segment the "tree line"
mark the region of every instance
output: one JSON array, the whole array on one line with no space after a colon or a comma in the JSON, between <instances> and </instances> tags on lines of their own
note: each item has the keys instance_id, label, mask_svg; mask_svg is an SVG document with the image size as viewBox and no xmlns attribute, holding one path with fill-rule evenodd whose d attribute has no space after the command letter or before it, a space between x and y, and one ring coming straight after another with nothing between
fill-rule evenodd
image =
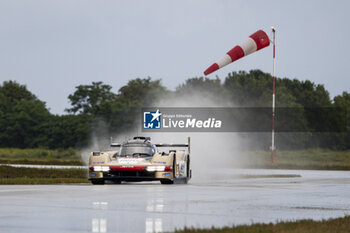
<instances>
[{"instance_id":1,"label":"tree line","mask_svg":"<svg viewBox=\"0 0 350 233\"><path fill-rule=\"evenodd\" d=\"M68 96L71 107L66 110L67 114L59 115L51 114L42 100L40 100L24 86L14 81L4 81L0 87L0 147L32 148L39 147L54 149L59 148L81 148L89 144L92 132L107 138L114 134L124 132L134 128L141 107L151 106L162 101L169 102L176 100L191 101L195 96L205 102L218 103L225 106L256 107L270 107L272 102L271 96L272 78L270 74L257 70L252 70L248 72L243 71L229 73L222 82L219 78L213 79L201 77L189 78L174 90L170 90L161 84L161 80L143 79L138 78L131 80L116 93L112 93L112 87L102 82L93 82L88 85L77 85L75 92ZM280 149L323 148L341 150L350 149L350 93L345 91L341 94L331 99L328 92L323 85L316 84L308 80L302 81L296 79L276 78L276 106L301 109L308 108L320 108L337 107L347 110L325 119L317 115L298 112L292 114L293 124L299 124L304 133L280 133L276 138L276 144L280 145ZM321 125L327 124L332 127L344 119L348 121L345 132L312 133ZM255 134L245 134L244 137L253 138L257 141L256 145L257 149L268 148L270 137Z\"/></svg>"}]
</instances>

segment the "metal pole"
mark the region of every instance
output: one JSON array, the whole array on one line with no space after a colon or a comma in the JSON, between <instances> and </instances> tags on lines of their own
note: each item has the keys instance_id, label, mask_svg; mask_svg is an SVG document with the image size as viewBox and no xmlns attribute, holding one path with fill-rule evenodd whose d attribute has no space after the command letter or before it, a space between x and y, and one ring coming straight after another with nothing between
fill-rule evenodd
<instances>
[{"instance_id":1,"label":"metal pole","mask_svg":"<svg viewBox=\"0 0 350 233\"><path fill-rule=\"evenodd\" d=\"M272 135L271 152L271 158L272 164L274 161L275 142L274 140L275 134L274 130L275 126L275 105L275 29L273 26L271 27L273 34L273 83L272 100Z\"/></svg>"}]
</instances>

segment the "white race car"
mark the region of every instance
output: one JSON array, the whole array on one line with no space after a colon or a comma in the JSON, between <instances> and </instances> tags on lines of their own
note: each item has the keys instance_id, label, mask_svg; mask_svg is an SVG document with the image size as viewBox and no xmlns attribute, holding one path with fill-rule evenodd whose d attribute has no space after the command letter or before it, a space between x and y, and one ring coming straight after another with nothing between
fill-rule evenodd
<instances>
[{"instance_id":1,"label":"white race car","mask_svg":"<svg viewBox=\"0 0 350 233\"><path fill-rule=\"evenodd\" d=\"M151 181L158 180L163 184L181 183L186 184L191 177L192 173L190 167L190 138L188 138L188 144L155 144L151 143L150 138L138 136L121 144L112 142L111 147L120 149L103 152L91 152L89 159L89 179L92 184L104 184L106 180L112 181L114 183L120 183L123 181L133 181ZM157 148L164 147L170 148L168 152L159 152ZM173 147L180 147L187 148L187 150L174 150Z\"/></svg>"}]
</instances>

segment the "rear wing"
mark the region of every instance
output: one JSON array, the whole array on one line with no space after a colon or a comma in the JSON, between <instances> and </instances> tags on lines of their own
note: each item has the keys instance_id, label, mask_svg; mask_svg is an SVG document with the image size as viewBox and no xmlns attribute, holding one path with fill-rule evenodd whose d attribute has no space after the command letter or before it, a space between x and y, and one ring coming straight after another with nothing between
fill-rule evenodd
<instances>
[{"instance_id":1,"label":"rear wing","mask_svg":"<svg viewBox=\"0 0 350 233\"><path fill-rule=\"evenodd\" d=\"M188 153L190 153L190 137L188 137L188 143L186 144L155 144L156 147L187 147L188 149ZM113 147L119 147L122 145L119 143L111 143L110 146Z\"/></svg>"},{"instance_id":2,"label":"rear wing","mask_svg":"<svg viewBox=\"0 0 350 233\"><path fill-rule=\"evenodd\" d=\"M188 149L188 153L190 153L190 137L188 137L188 143L186 144L162 144L164 143L160 144L155 144L156 147L187 147Z\"/></svg>"},{"instance_id":3,"label":"rear wing","mask_svg":"<svg viewBox=\"0 0 350 233\"><path fill-rule=\"evenodd\" d=\"M122 145L119 143L111 143L110 146L113 147L120 147Z\"/></svg>"}]
</instances>

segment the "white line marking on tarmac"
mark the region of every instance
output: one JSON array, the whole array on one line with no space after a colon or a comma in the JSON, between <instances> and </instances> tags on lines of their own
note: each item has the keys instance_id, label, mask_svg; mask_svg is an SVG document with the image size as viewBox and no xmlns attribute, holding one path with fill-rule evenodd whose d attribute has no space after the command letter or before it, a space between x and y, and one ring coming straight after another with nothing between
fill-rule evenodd
<instances>
[{"instance_id":1,"label":"white line marking on tarmac","mask_svg":"<svg viewBox=\"0 0 350 233\"><path fill-rule=\"evenodd\" d=\"M0 192L16 192L31 191L43 191L43 189L13 189L1 190L0 188Z\"/></svg>"}]
</instances>

